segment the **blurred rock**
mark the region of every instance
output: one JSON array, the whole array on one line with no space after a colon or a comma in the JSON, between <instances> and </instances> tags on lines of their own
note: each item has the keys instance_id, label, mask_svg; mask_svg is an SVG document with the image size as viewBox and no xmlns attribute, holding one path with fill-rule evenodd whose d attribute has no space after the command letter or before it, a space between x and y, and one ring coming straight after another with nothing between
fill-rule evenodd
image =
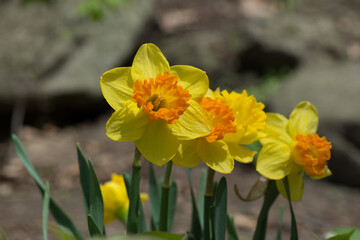
<instances>
[{"instance_id":1,"label":"blurred rock","mask_svg":"<svg viewBox=\"0 0 360 240\"><path fill-rule=\"evenodd\" d=\"M0 106L4 106L2 114L9 114L14 103L18 99L26 99L27 114L37 112L50 115L56 112L57 118L75 118L79 115L94 112L104 111L106 104L101 94L99 79L103 72L120 65L128 64L129 58L138 47L139 38L146 30L152 14L154 0L136 0L134 1L127 1L118 8L111 10L101 22L94 22L88 19L82 19L76 11L79 1L67 1L55 2L49 5L33 4L22 6L13 1L1 4L0 13Z\"/></svg>"},{"instance_id":2,"label":"blurred rock","mask_svg":"<svg viewBox=\"0 0 360 240\"><path fill-rule=\"evenodd\" d=\"M283 86L279 89L269 101L269 105L271 112L278 112L288 116L292 110L299 102L304 100L312 102L318 110L320 122L319 130L320 134L326 136L329 141L333 143L332 158L329 162L329 166L333 173L329 179L337 182L356 187L360 187L360 151L358 147L360 146L360 112L357 105L360 101L360 67L358 63L346 62L340 64L328 65L318 64L305 66L298 70L294 75L284 82Z\"/></svg>"}]
</instances>

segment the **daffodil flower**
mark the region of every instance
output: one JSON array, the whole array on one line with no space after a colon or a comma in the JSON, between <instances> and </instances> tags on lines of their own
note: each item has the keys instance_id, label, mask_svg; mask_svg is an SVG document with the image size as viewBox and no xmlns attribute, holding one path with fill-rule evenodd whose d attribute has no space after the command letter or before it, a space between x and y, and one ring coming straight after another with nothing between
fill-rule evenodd
<instances>
[{"instance_id":1,"label":"daffodil flower","mask_svg":"<svg viewBox=\"0 0 360 240\"><path fill-rule=\"evenodd\" d=\"M202 117L211 119L212 127L212 132L203 137L188 141L182 141L177 154L173 159L174 164L190 168L196 166L202 161L206 163L209 167L218 172L223 173L230 173L234 167L234 159L243 163L250 163L253 159L255 153L244 146L252 143L260 138L261 132L265 127L265 123L266 115L263 110L265 106L261 103L257 102L253 96L248 96L245 90L240 94L235 92L228 93L225 89L220 94L220 91L213 91L209 90L208 94L204 97L198 100L199 104L205 109L206 115Z\"/></svg>"},{"instance_id":2,"label":"daffodil flower","mask_svg":"<svg viewBox=\"0 0 360 240\"><path fill-rule=\"evenodd\" d=\"M135 56L132 67L124 67L116 68L104 73L101 78L100 83L103 95L109 104L115 111L107 122L106 131L107 136L116 141L135 141L136 146L145 158L160 167L174 157L180 143L178 139L192 139L208 135L211 131L211 123L209 119L201 118L205 111L196 101L206 94L208 87L208 78L205 72L195 67L180 65L170 67L168 62L158 47L152 44L143 44Z\"/></svg>"},{"instance_id":3,"label":"daffodil flower","mask_svg":"<svg viewBox=\"0 0 360 240\"><path fill-rule=\"evenodd\" d=\"M112 174L111 181L107 182L103 185L100 185L100 187L103 199L104 207L104 223L107 224L117 219L125 223L126 223L129 206L129 200L124 180L122 175ZM148 195L145 193L141 193L140 196L141 200L143 203L148 200Z\"/></svg>"},{"instance_id":4,"label":"daffodil flower","mask_svg":"<svg viewBox=\"0 0 360 240\"><path fill-rule=\"evenodd\" d=\"M304 173L314 179L323 178L332 174L326 165L331 156L330 149L332 148L331 143L327 141L325 137L320 137L316 133L318 125L318 116L316 108L309 102L301 102L295 108L288 119L281 114L271 113L267 113L267 127L265 131L267 136L259 141L264 145L259 154L256 167L257 171L267 178L275 180L279 191L286 199L287 196L282 179L287 176L290 190L290 198L293 202L301 200L303 192L303 177Z\"/></svg>"}]
</instances>

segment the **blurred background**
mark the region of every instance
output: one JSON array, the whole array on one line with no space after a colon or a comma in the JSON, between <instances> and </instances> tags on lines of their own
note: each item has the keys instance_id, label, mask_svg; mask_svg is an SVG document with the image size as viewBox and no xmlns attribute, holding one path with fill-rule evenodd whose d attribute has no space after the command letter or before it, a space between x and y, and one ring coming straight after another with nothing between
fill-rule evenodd
<instances>
[{"instance_id":1,"label":"blurred background","mask_svg":"<svg viewBox=\"0 0 360 240\"><path fill-rule=\"evenodd\" d=\"M299 224L300 239L312 239L335 227L344 226L359 226L360 206L360 38L360 0L222 0L61 0L0 0L0 227L10 239L41 239L41 197L35 185L15 154L9 139L10 133L17 133L23 141L30 157L43 179L50 181L52 194L85 233L86 228L79 184L75 143L80 142L86 155L93 160L100 182L108 181L112 173L130 172L134 144L113 142L105 136L105 123L113 111L101 95L98 78L106 71L117 66L131 66L133 57L141 44L151 42L157 44L172 65L181 64L195 66L207 72L211 87L239 91L245 89L266 105L266 111L288 115L299 101L310 100L318 109L320 120L319 133L333 143L332 158L328 164L334 175L325 180L317 181L306 180L303 201L294 204ZM230 209L242 239L251 239L262 200L251 203L241 202L232 191L235 182L244 196L259 175L250 167L238 164L232 174L228 175ZM189 228L191 205L188 183L181 178L186 170L175 166L174 174L179 186L179 197L174 232L182 233ZM284 204L284 237L288 236L290 226L288 204L279 198L271 213L269 221L269 239L273 239L277 230L277 209ZM142 192L148 189L148 163L143 161ZM125 231L121 223L111 223L108 228L110 233ZM198 183L202 165L193 170L194 182Z\"/></svg>"}]
</instances>

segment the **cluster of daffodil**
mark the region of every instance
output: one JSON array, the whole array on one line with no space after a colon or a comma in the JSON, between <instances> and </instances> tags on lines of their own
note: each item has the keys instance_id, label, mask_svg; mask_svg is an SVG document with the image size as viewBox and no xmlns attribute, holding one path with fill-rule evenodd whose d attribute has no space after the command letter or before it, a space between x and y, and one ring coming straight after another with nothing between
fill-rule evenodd
<instances>
[{"instance_id":1,"label":"cluster of daffodil","mask_svg":"<svg viewBox=\"0 0 360 240\"><path fill-rule=\"evenodd\" d=\"M262 148L258 155L256 166L257 171L268 179L276 180L277 190L287 199L297 201L301 199L303 191L303 174L315 179L323 178L331 174L326 162L330 159L331 144L324 138L316 134L318 119L317 110L310 102L302 102L297 105L288 119L280 114L264 112L264 104L257 102L253 96L249 96L245 90L241 93L216 90L210 90L207 76L205 72L194 67L183 65L170 66L160 49L152 44L143 44L135 56L131 67L122 67L113 69L103 74L100 83L103 94L108 103L115 111L107 122L106 131L107 136L116 141L134 141L137 149L147 160L159 167L167 163L167 172L171 172L171 164L191 168L203 162L209 167L206 192L206 196L213 196L213 180L214 172L230 174L234 167L234 160L243 163L251 163L256 153L246 147L256 141L260 141ZM105 211L108 202L114 201L112 196L104 193ZM211 237L211 233L206 233L210 228L205 221L203 238ZM168 230L159 224L160 230ZM215 199L210 199L209 208ZM167 199L162 199L162 203L166 203Z\"/></svg>"},{"instance_id":2,"label":"cluster of daffodil","mask_svg":"<svg viewBox=\"0 0 360 240\"><path fill-rule=\"evenodd\" d=\"M253 240L265 240L268 211L279 194L288 199L291 212L291 239L298 239L296 223L291 201L300 201L303 193L303 176L307 175L315 180L331 175L326 163L330 158L331 143L317 134L318 119L317 110L310 102L302 102L297 105L288 119L281 114L264 112L264 105L248 94L245 90L241 93L216 90L210 90L208 78L205 72L194 67L182 65L170 66L160 49L152 44L143 44L135 56L131 67L119 67L104 73L101 78L100 85L104 96L111 107L115 110L106 125L106 134L115 141L133 142L136 144L131 176L125 173L121 175L113 174L110 182L100 185L90 160L86 160L78 145L78 155L80 178L89 232L92 238L99 236L106 236L105 225L117 219L126 224L126 234L136 234L128 239L183 239L184 235L170 234L175 213L177 193L176 182L171 180L172 164L187 168L192 202L191 228L186 234L186 239L211 240L238 239L233 219L227 213L227 186L225 176L218 182L213 181L215 172L230 174L234 168L234 161L252 163L257 152L248 149L249 145L259 141L262 147L257 156L256 169L262 176L245 198L240 195L235 184L235 192L242 199L246 201L254 200L264 196L264 201L258 220ZM61 227L67 230L66 239L85 239L72 222L50 196L49 185L45 185L26 156L25 151L19 139L13 135L15 149L44 196L43 220L44 238L46 240L47 210L51 212ZM202 173L199 193L202 193L197 202L192 188L191 169L202 162L208 166L207 171ZM151 162L149 175L150 189L149 195L140 192L141 154L147 160ZM150 197L151 209L151 221L148 227L142 204ZM159 183L155 176L152 164L159 166L166 165L163 176Z\"/></svg>"}]
</instances>

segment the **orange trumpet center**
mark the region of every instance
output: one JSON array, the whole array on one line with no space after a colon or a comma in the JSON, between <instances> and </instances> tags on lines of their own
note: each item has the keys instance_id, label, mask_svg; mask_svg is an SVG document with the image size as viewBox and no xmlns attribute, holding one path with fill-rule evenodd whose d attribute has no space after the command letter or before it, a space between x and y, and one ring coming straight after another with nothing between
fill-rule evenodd
<instances>
[{"instance_id":1,"label":"orange trumpet center","mask_svg":"<svg viewBox=\"0 0 360 240\"><path fill-rule=\"evenodd\" d=\"M318 134L309 134L305 135L299 134L296 137L297 142L296 143L293 150L294 154L294 159L295 163L296 163L304 168L308 176L321 176L324 172L327 162L330 158L331 155L330 150L332 147L331 143L327 141L325 137L320 138Z\"/></svg>"},{"instance_id":2,"label":"orange trumpet center","mask_svg":"<svg viewBox=\"0 0 360 240\"><path fill-rule=\"evenodd\" d=\"M233 123L235 119L232 108L228 107L223 100L208 98L210 97L203 97L198 101L201 106L205 109L212 120L213 126L212 131L209 135L205 137L208 142L212 142L223 139L226 133L236 133L236 127Z\"/></svg>"},{"instance_id":3,"label":"orange trumpet center","mask_svg":"<svg viewBox=\"0 0 360 240\"><path fill-rule=\"evenodd\" d=\"M178 77L165 72L163 75L159 74L157 75L155 81L153 78L143 81L138 80L134 83L133 87L133 91L132 100L136 101L139 108L143 107L144 112L149 115L150 121L159 120L161 119L166 121L170 124L175 123L184 112L188 108L190 104L187 102L192 98L188 91L177 85Z\"/></svg>"}]
</instances>

